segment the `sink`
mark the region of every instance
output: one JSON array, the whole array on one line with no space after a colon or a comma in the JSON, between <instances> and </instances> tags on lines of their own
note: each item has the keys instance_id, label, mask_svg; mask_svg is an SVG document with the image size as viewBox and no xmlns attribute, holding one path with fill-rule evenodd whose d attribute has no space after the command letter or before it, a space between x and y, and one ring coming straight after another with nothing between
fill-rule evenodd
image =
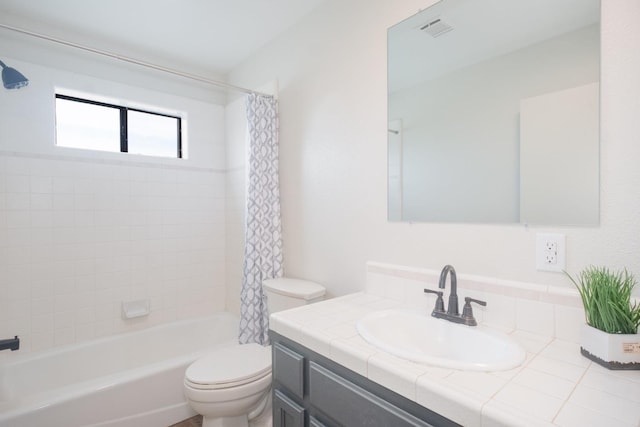
<instances>
[{"instance_id":1,"label":"sink","mask_svg":"<svg viewBox=\"0 0 640 427\"><path fill-rule=\"evenodd\" d=\"M401 358L415 362L453 369L477 371L498 371L512 369L522 364L526 357L524 349L510 337L505 334L479 326L472 327L453 323L446 320L433 318L428 313L406 310L386 310L369 314L357 322L357 331L367 342L384 351Z\"/></svg>"}]
</instances>

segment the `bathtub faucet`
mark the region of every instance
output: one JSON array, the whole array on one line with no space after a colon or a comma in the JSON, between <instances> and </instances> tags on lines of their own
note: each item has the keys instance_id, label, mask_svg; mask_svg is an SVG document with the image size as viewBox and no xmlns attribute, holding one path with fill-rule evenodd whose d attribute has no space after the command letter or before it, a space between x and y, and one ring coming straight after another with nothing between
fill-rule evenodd
<instances>
[{"instance_id":1,"label":"bathtub faucet","mask_svg":"<svg viewBox=\"0 0 640 427\"><path fill-rule=\"evenodd\" d=\"M18 350L20 345L20 341L18 336L16 336L12 339L8 339L0 340L0 350L4 350L9 349L12 351L14 351Z\"/></svg>"}]
</instances>

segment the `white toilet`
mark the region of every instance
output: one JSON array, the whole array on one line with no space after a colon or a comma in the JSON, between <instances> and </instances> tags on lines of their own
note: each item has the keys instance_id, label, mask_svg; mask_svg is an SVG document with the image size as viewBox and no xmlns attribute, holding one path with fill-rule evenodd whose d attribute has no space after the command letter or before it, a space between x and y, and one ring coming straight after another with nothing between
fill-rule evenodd
<instances>
[{"instance_id":1,"label":"white toilet","mask_svg":"<svg viewBox=\"0 0 640 427\"><path fill-rule=\"evenodd\" d=\"M272 377L271 370L271 347L254 344L247 344L223 348L207 355L191 364L186 370L184 384L185 397L193 409L203 416L203 427L248 427L248 421L268 410L269 395ZM317 283L298 279L286 278L264 280L263 284L267 297L267 304L270 313L309 304L324 299L325 288Z\"/></svg>"}]
</instances>

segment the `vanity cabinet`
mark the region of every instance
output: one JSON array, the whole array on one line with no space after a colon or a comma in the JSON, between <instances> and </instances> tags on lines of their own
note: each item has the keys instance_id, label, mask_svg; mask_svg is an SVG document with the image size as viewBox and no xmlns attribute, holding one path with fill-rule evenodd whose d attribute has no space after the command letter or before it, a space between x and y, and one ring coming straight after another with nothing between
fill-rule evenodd
<instances>
[{"instance_id":1,"label":"vanity cabinet","mask_svg":"<svg viewBox=\"0 0 640 427\"><path fill-rule=\"evenodd\" d=\"M273 427L331 427L335 426L358 427L439 427L460 426L450 420L414 402L407 399L297 343L272 331L271 335L273 354Z\"/></svg>"}]
</instances>

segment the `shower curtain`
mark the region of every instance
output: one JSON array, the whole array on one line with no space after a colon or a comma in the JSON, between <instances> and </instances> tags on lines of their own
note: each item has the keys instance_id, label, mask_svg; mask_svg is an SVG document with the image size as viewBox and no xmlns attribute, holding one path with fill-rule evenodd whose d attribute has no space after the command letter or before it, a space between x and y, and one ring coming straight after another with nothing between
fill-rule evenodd
<instances>
[{"instance_id":1,"label":"shower curtain","mask_svg":"<svg viewBox=\"0 0 640 427\"><path fill-rule=\"evenodd\" d=\"M249 343L268 344L268 316L266 296L263 290L262 281L266 279L281 277L283 273L283 265L278 168L278 124L277 101L272 97L250 93L247 98L247 111L249 146L246 205L245 245L244 250L243 275L241 294L241 312L239 342L243 344Z\"/></svg>"}]
</instances>

